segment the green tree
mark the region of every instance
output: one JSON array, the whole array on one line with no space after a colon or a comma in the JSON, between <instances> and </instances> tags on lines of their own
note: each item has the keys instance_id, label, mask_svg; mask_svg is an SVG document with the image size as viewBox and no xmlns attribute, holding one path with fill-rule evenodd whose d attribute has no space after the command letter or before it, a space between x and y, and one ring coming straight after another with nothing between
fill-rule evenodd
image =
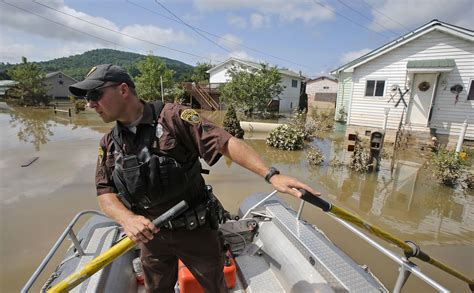
<instances>
[{"instance_id":1,"label":"green tree","mask_svg":"<svg viewBox=\"0 0 474 293\"><path fill-rule=\"evenodd\" d=\"M28 62L26 57L22 57L22 63L14 66L7 71L8 75L19 84L9 91L9 96L18 100L21 105L29 106L48 105L51 98L46 94L48 90L47 86L43 84L43 82L45 75L40 66L35 63Z\"/></svg>"},{"instance_id":2,"label":"green tree","mask_svg":"<svg viewBox=\"0 0 474 293\"><path fill-rule=\"evenodd\" d=\"M165 62L159 57L148 55L147 57L138 63L138 69L140 73L135 79L136 87L139 97L143 99L148 101L161 99L161 87L160 76L163 81L163 89L169 89L173 88L173 76L174 72L168 69Z\"/></svg>"},{"instance_id":3,"label":"green tree","mask_svg":"<svg viewBox=\"0 0 474 293\"><path fill-rule=\"evenodd\" d=\"M238 138L243 138L244 134L244 130L241 128L239 119L238 119L235 111L233 107L231 105L227 110L227 111L224 118L223 125L224 130L225 130L234 136Z\"/></svg>"},{"instance_id":4,"label":"green tree","mask_svg":"<svg viewBox=\"0 0 474 293\"><path fill-rule=\"evenodd\" d=\"M268 64L261 64L261 68L257 70L249 68L244 68L233 66L228 73L231 80L220 88L221 95L221 99L228 104L233 106L236 110L247 111L256 110L262 112L266 111L267 108L272 99L277 98L283 91L285 87L280 84L281 80L281 75L276 67L269 67Z\"/></svg>"},{"instance_id":5,"label":"green tree","mask_svg":"<svg viewBox=\"0 0 474 293\"><path fill-rule=\"evenodd\" d=\"M200 82L204 82L208 83L209 81L209 77L210 77L209 73L206 72L213 67L212 66L212 65L208 63L200 63L198 62L196 66L197 67L194 67L191 78L192 81L198 83Z\"/></svg>"}]
</instances>

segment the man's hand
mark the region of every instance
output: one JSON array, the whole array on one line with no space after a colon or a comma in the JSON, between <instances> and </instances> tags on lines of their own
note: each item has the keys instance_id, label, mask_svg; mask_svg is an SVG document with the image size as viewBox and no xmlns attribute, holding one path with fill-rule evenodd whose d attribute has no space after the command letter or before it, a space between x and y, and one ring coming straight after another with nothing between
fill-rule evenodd
<instances>
[{"instance_id":1,"label":"man's hand","mask_svg":"<svg viewBox=\"0 0 474 293\"><path fill-rule=\"evenodd\" d=\"M138 215L133 215L123 220L121 224L126 234L130 239L136 243L142 242L147 243L148 241L153 239L154 235L159 232L159 229L149 220L145 217Z\"/></svg>"},{"instance_id":2,"label":"man's hand","mask_svg":"<svg viewBox=\"0 0 474 293\"><path fill-rule=\"evenodd\" d=\"M300 198L302 194L296 189L304 189L316 196L320 196L321 194L310 187L294 178L284 175L278 174L270 177L270 183L280 192L289 194L294 196Z\"/></svg>"}]
</instances>

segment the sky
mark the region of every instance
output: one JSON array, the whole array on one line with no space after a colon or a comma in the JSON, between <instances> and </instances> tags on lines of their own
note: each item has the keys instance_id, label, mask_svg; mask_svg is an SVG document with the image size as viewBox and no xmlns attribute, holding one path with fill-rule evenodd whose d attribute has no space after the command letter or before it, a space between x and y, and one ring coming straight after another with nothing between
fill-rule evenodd
<instances>
[{"instance_id":1,"label":"sky","mask_svg":"<svg viewBox=\"0 0 474 293\"><path fill-rule=\"evenodd\" d=\"M19 63L23 55L30 61L44 61L79 54L92 49L107 48L144 54L151 54L178 60L191 65L204 62L218 64L232 57L266 63L299 72L311 78L327 74L332 70L417 28L434 19L474 30L474 0L468 0L172 0L0 0L0 62Z\"/></svg>"}]
</instances>

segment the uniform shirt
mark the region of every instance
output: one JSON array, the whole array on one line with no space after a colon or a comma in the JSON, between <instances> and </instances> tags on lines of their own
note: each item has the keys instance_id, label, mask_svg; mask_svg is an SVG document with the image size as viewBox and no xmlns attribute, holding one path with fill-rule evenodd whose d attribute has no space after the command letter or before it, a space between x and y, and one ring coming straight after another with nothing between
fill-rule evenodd
<instances>
[{"instance_id":1,"label":"uniform shirt","mask_svg":"<svg viewBox=\"0 0 474 293\"><path fill-rule=\"evenodd\" d=\"M190 167L195 160L199 157L203 159L207 164L211 166L216 163L222 155L220 151L227 142L232 136L224 130L216 126L207 119L194 115L195 121L185 121L187 115L182 115L184 110L186 114L193 113L191 109L180 105L168 103L164 107L158 119L155 141L158 140L158 145L155 143L151 150L156 153L173 157L177 162L186 167ZM97 164L95 180L96 180L97 195L108 193L117 193L117 189L113 181L112 174L114 169L115 161L114 151L115 147L112 138L112 129L102 137L99 146L99 156ZM136 143L136 135L128 129L118 122L124 148L127 153L136 153L139 147ZM137 126L137 130L145 125L153 125L153 117L150 105L145 103L144 108L143 116L140 122ZM152 214L160 214L168 208L172 207L175 202L163 206ZM204 184L203 179L200 185ZM198 193L203 193L200 189Z\"/></svg>"}]
</instances>

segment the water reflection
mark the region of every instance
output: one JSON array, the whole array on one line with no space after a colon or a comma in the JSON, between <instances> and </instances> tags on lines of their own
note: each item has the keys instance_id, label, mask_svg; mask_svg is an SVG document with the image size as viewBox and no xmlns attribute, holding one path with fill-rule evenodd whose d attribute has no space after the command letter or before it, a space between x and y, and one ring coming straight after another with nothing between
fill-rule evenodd
<instances>
[{"instance_id":1,"label":"water reflection","mask_svg":"<svg viewBox=\"0 0 474 293\"><path fill-rule=\"evenodd\" d=\"M51 121L48 117L44 115L44 111L27 108L17 108L9 113L11 119L9 122L11 126L18 129L17 137L21 141L33 144L36 151L40 150L41 145L45 144L49 141L51 136L53 136L53 132L50 129L53 125Z\"/></svg>"}]
</instances>

